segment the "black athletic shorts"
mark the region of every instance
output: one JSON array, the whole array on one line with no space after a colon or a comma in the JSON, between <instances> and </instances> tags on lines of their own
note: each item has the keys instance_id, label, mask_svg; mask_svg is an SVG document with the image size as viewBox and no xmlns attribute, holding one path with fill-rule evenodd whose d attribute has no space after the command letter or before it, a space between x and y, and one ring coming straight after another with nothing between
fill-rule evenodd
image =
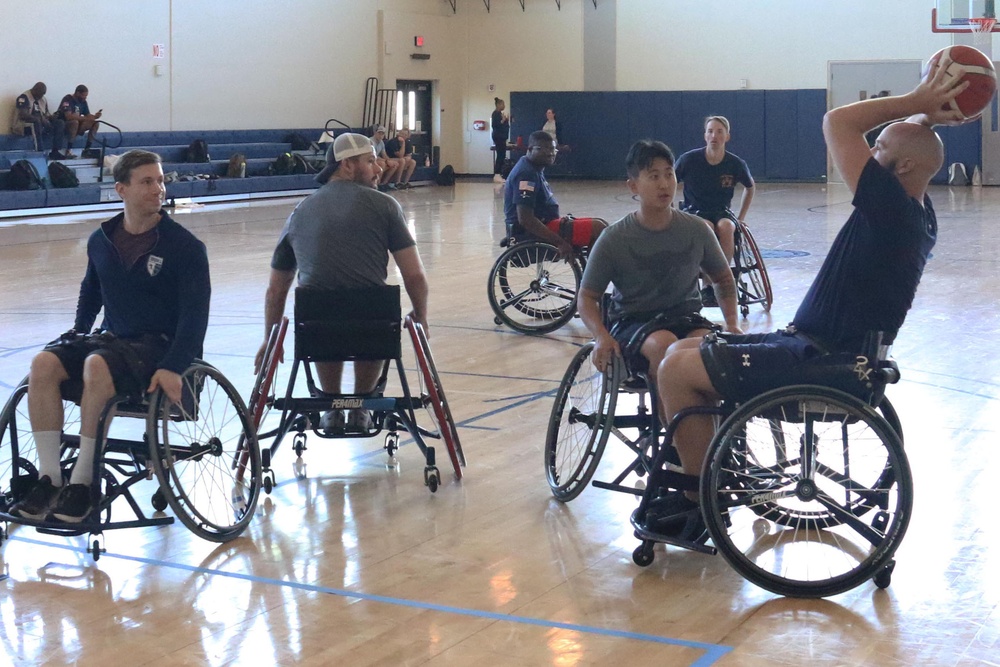
<instances>
[{"instance_id":1,"label":"black athletic shorts","mask_svg":"<svg viewBox=\"0 0 1000 667\"><path fill-rule=\"evenodd\" d=\"M66 335L46 345L44 350L56 354L70 378L60 385L63 399L79 403L83 389L83 370L85 358L93 354L100 355L108 365L117 393L138 399L143 396L159 362L169 350L170 342L166 335L147 335L137 338L120 338L108 332L88 335Z\"/></svg>"},{"instance_id":2,"label":"black athletic shorts","mask_svg":"<svg viewBox=\"0 0 1000 667\"><path fill-rule=\"evenodd\" d=\"M645 373L648 369L648 362L641 352L642 342L654 331L667 330L674 334L679 340L685 338L692 332L701 328L710 331L718 331L720 327L704 317L698 312L681 315L667 316L661 313L646 313L623 316L611 325L610 333L619 345L628 369L634 373Z\"/></svg>"},{"instance_id":3,"label":"black athletic shorts","mask_svg":"<svg viewBox=\"0 0 1000 667\"><path fill-rule=\"evenodd\" d=\"M771 333L738 335L720 334L706 336L700 347L701 356L712 385L726 399L741 402L775 388L800 384L821 385L841 390L868 401L872 395L872 386L868 379L870 360L853 352L833 350L814 338L793 330L786 330Z\"/></svg>"}]
</instances>

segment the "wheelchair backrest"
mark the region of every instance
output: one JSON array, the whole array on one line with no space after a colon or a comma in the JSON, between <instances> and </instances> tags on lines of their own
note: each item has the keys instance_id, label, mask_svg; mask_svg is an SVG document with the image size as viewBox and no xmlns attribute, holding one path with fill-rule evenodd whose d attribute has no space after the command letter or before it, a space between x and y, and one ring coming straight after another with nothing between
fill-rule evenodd
<instances>
[{"instance_id":1,"label":"wheelchair backrest","mask_svg":"<svg viewBox=\"0 0 1000 667\"><path fill-rule=\"evenodd\" d=\"M397 359L401 357L401 320L400 289L398 284L334 290L326 290L308 287L298 287L295 292L295 359L306 361L332 361Z\"/></svg>"}]
</instances>

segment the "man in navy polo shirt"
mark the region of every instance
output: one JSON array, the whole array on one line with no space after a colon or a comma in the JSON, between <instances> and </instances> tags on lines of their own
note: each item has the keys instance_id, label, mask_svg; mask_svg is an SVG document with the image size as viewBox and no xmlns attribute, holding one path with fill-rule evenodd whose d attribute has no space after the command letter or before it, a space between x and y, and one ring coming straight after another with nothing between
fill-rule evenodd
<instances>
[{"instance_id":1,"label":"man in navy polo shirt","mask_svg":"<svg viewBox=\"0 0 1000 667\"><path fill-rule=\"evenodd\" d=\"M83 157L93 157L91 147L99 127L103 109L91 115L87 99L90 90L81 83L76 88L73 94L65 95L61 102L58 113L66 123L67 143L67 157L76 157L70 152L77 136L86 133L87 137L85 143Z\"/></svg>"},{"instance_id":2,"label":"man in navy polo shirt","mask_svg":"<svg viewBox=\"0 0 1000 667\"><path fill-rule=\"evenodd\" d=\"M544 175L544 169L555 161L557 151L555 139L547 132L539 130L529 136L527 153L519 159L508 176L504 188L504 200L505 220L509 235L519 239L527 235L557 248L561 257L567 259L573 255L574 248L591 247L599 235L606 227L606 223L596 218L561 218L558 204Z\"/></svg>"},{"instance_id":3,"label":"man in navy polo shirt","mask_svg":"<svg viewBox=\"0 0 1000 667\"><path fill-rule=\"evenodd\" d=\"M33 358L29 377L28 410L39 462L38 481L11 510L12 514L31 519L80 523L92 512L92 489L98 418L107 402L117 394L137 397L161 388L175 404L182 400L182 374L201 353L208 320L211 287L205 245L160 209L165 190L160 155L136 149L122 155L114 167L115 189L125 204L124 212L103 223L90 237L87 244L88 266L80 288L74 328L50 344ZM64 398L80 404L80 447L69 481L63 479L60 462ZM103 332L86 336L103 307Z\"/></svg>"}]
</instances>

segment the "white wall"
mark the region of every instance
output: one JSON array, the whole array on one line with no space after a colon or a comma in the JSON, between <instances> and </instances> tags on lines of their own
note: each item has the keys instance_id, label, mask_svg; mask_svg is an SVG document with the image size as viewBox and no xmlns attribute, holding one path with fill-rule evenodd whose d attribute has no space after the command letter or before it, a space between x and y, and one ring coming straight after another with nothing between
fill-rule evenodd
<instances>
[{"instance_id":1,"label":"white wall","mask_svg":"<svg viewBox=\"0 0 1000 667\"><path fill-rule=\"evenodd\" d=\"M950 36L930 33L929 3L906 0L602 0L562 0L525 0L524 12L516 0L492 0L489 13L481 0L458 0L455 14L447 0L99 0L81 13L79 0L0 0L0 128L7 125L14 97L38 80L47 82L52 105L81 82L90 86L92 106L125 130L281 128L322 125L330 116L360 124L366 78L377 75L385 86L400 78L431 79L439 96L434 129L444 161L460 172L491 173L490 132L472 131L472 120L489 120L495 95L508 100L511 91L584 90L584 17L615 2L615 78L618 90L734 89L746 78L751 88L826 88L828 60L922 59L951 42ZM410 60L415 34L425 36L430 61ZM167 44L167 59L152 59L152 44ZM163 65L163 76L153 75L157 63ZM602 45L587 47L594 54Z\"/></svg>"},{"instance_id":2,"label":"white wall","mask_svg":"<svg viewBox=\"0 0 1000 667\"><path fill-rule=\"evenodd\" d=\"M902 59L924 59L952 42L949 36L930 32L931 3L914 0L739 0L619 0L617 7L617 82L619 90L722 90L738 88L744 78L752 89L826 88L828 60Z\"/></svg>"}]
</instances>

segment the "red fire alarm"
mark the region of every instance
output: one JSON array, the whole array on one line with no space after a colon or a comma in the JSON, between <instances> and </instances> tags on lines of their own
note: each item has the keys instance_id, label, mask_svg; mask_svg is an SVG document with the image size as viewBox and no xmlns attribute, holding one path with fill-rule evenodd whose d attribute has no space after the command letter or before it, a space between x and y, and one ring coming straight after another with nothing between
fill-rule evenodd
<instances>
[{"instance_id":1,"label":"red fire alarm","mask_svg":"<svg viewBox=\"0 0 1000 667\"><path fill-rule=\"evenodd\" d=\"M483 130L487 129L487 122L484 120L473 120L473 128L476 130Z\"/></svg>"},{"instance_id":2,"label":"red fire alarm","mask_svg":"<svg viewBox=\"0 0 1000 667\"><path fill-rule=\"evenodd\" d=\"M415 36L414 39L414 43L415 47L423 47L424 45L424 38L421 36Z\"/></svg>"}]
</instances>

